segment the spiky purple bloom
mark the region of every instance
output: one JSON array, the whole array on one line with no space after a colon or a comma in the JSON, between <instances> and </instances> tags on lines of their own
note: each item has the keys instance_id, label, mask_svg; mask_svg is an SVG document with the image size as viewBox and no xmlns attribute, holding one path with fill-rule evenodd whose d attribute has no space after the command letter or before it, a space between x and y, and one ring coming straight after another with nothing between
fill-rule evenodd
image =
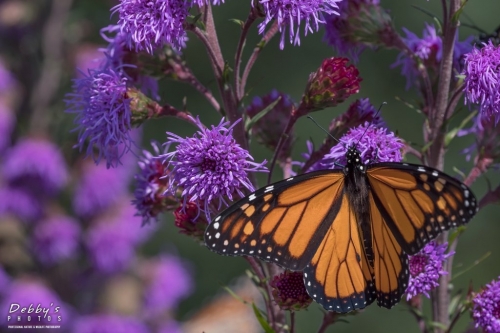
<instances>
[{"instance_id":1,"label":"spiky purple bloom","mask_svg":"<svg viewBox=\"0 0 500 333\"><path fill-rule=\"evenodd\" d=\"M56 194L64 187L68 180L68 173L66 164L59 148L51 142L41 139L27 138L20 141L5 153L4 162L2 166L3 175L5 180L12 185L23 188L35 195L52 195Z\"/></svg>"},{"instance_id":2,"label":"spiky purple bloom","mask_svg":"<svg viewBox=\"0 0 500 333\"><path fill-rule=\"evenodd\" d=\"M4 64L1 60L0 63L0 93L4 92L10 89L13 85L15 81L14 78L10 72L5 68Z\"/></svg>"},{"instance_id":3,"label":"spiky purple bloom","mask_svg":"<svg viewBox=\"0 0 500 333\"><path fill-rule=\"evenodd\" d=\"M443 269L443 263L456 252L453 251L446 253L447 247L447 243L440 245L435 242L429 242L417 255L410 256L409 265L410 277L408 287L406 291L408 300L419 294L423 294L429 298L429 292L439 285L439 276L449 274Z\"/></svg>"},{"instance_id":4,"label":"spiky purple bloom","mask_svg":"<svg viewBox=\"0 0 500 333\"><path fill-rule=\"evenodd\" d=\"M130 264L134 257L136 247L147 238L153 229L149 226L145 226L141 228L141 218L134 215L135 211L131 205L127 203L122 205L115 210L111 216L105 215L98 220L94 222L88 230L84 240L85 245L95 269L100 272L107 274L115 273L125 270Z\"/></svg>"},{"instance_id":5,"label":"spiky purple bloom","mask_svg":"<svg viewBox=\"0 0 500 333\"><path fill-rule=\"evenodd\" d=\"M98 164L103 157L106 161L107 167L116 167L120 162L121 157L130 150L133 144L131 136L131 117L130 100L127 95L127 79L113 69L107 68L102 70L89 70L88 75L73 80L73 93L67 94L67 112L76 114L75 123L79 134L77 147L81 150L86 146L86 156L91 155Z\"/></svg>"},{"instance_id":6,"label":"spiky purple bloom","mask_svg":"<svg viewBox=\"0 0 500 333\"><path fill-rule=\"evenodd\" d=\"M8 108L2 103L0 101L0 153L2 153L6 147L10 145L11 135L14 128L15 122L15 116L12 111Z\"/></svg>"},{"instance_id":7,"label":"spiky purple bloom","mask_svg":"<svg viewBox=\"0 0 500 333\"><path fill-rule=\"evenodd\" d=\"M146 316L160 316L167 311L174 309L182 299L186 298L192 291L193 287L193 281L186 263L179 258L171 255L164 255L151 260L144 265L144 274L147 280L144 292L144 312Z\"/></svg>"},{"instance_id":8,"label":"spiky purple bloom","mask_svg":"<svg viewBox=\"0 0 500 333\"><path fill-rule=\"evenodd\" d=\"M52 265L73 257L76 253L79 247L80 229L78 222L70 217L61 215L52 217L39 222L35 226L33 232L32 246L34 254L41 263L45 265Z\"/></svg>"},{"instance_id":9,"label":"spiky purple bloom","mask_svg":"<svg viewBox=\"0 0 500 333\"><path fill-rule=\"evenodd\" d=\"M72 332L75 333L150 333L150 330L142 323L138 319L131 317L120 316L112 314L98 314L94 315L84 316L75 321Z\"/></svg>"},{"instance_id":10,"label":"spiky purple bloom","mask_svg":"<svg viewBox=\"0 0 500 333\"><path fill-rule=\"evenodd\" d=\"M476 328L481 327L485 333L500 333L500 277L496 281L494 280L489 284L480 292L476 294L473 300L473 305L472 316L474 320Z\"/></svg>"},{"instance_id":11,"label":"spiky purple bloom","mask_svg":"<svg viewBox=\"0 0 500 333\"><path fill-rule=\"evenodd\" d=\"M193 5L196 5L200 7L211 3L213 5L219 5L225 2L225 0L191 0Z\"/></svg>"},{"instance_id":12,"label":"spiky purple bloom","mask_svg":"<svg viewBox=\"0 0 500 333\"><path fill-rule=\"evenodd\" d=\"M259 33L263 34L267 25L272 21L277 20L281 34L280 43L280 49L284 49L286 29L288 29L289 40L292 45L300 45L300 29L303 20L305 21L304 28L306 36L308 32L312 33L319 30L319 25L325 23L324 14L335 15L339 15L337 3L343 0L259 0L265 11L265 17L263 22L259 24Z\"/></svg>"},{"instance_id":13,"label":"spiky purple bloom","mask_svg":"<svg viewBox=\"0 0 500 333\"><path fill-rule=\"evenodd\" d=\"M75 61L76 76L82 77L82 73L87 73L89 69L97 70L102 68L103 64L106 60L106 58L102 51L98 47L87 45L85 45L78 48L76 51L74 62Z\"/></svg>"},{"instance_id":14,"label":"spiky purple bloom","mask_svg":"<svg viewBox=\"0 0 500 333\"><path fill-rule=\"evenodd\" d=\"M187 37L184 25L190 5L189 0L121 0L119 4L111 10L119 13L119 19L118 23L121 32L127 36L127 45L137 51L146 51L152 54L154 50L167 44L171 45L174 49L180 49L184 47L187 40Z\"/></svg>"},{"instance_id":15,"label":"spiky purple bloom","mask_svg":"<svg viewBox=\"0 0 500 333\"><path fill-rule=\"evenodd\" d=\"M470 105L473 104L479 104L480 113L482 117L489 120L493 120L498 123L500 116L500 46L495 46L490 40L488 44L484 43L482 48L474 47L472 51L465 55L465 64L463 73L465 76L465 103Z\"/></svg>"},{"instance_id":16,"label":"spiky purple bloom","mask_svg":"<svg viewBox=\"0 0 500 333\"><path fill-rule=\"evenodd\" d=\"M200 130L191 138L183 138L171 132L167 132L167 144L177 144L176 150L163 155L165 162L171 170L169 176L170 188L167 192L173 195L178 188L182 189L182 195L185 205L187 201L200 202L199 207L204 211L210 221L209 205L213 202L218 204L216 208L218 210L222 204L227 205L227 198L232 202L234 194L244 197L242 187L250 191L255 190L247 175L248 172L268 172L264 166L265 160L261 163L255 163L249 152L241 147L232 136L232 129L239 121L226 128L230 123L222 119L220 123L210 129L205 128L199 119L193 119Z\"/></svg>"},{"instance_id":17,"label":"spiky purple bloom","mask_svg":"<svg viewBox=\"0 0 500 333\"><path fill-rule=\"evenodd\" d=\"M426 23L423 33L422 38L405 28L403 28L406 36L403 40L408 47L424 64L428 70L432 69L437 71L439 64L442 59L442 38L438 35L434 26ZM395 63L392 64L391 68L401 66L402 74L407 80L406 89L408 89L417 82L418 72L416 62L410 57L406 53L402 52L398 56ZM453 57L454 61L454 66L458 71L460 68L460 60L464 54L472 48L472 42L473 38L472 36L461 42L456 38Z\"/></svg>"},{"instance_id":18,"label":"spiky purple bloom","mask_svg":"<svg viewBox=\"0 0 500 333\"><path fill-rule=\"evenodd\" d=\"M31 222L39 218L42 213L42 208L40 202L30 194L19 188L7 187L0 187L0 216L12 215L21 219L25 222Z\"/></svg>"},{"instance_id":19,"label":"spiky purple bloom","mask_svg":"<svg viewBox=\"0 0 500 333\"><path fill-rule=\"evenodd\" d=\"M10 284L10 288L6 292L4 297L0 303L0 311L6 315L0 317L0 324L5 325L24 325L50 324L57 325L62 323L69 324L71 319L70 314L66 306L60 299L56 293L51 290L40 281L27 279L15 280ZM21 314L21 308L29 308L31 304L33 313L28 313L29 309L24 311L26 312ZM10 312L12 304L19 304L19 309L15 305L12 310L18 309L16 312ZM46 314L40 310L43 308L48 309ZM37 306L40 311L36 313ZM22 319L18 322L18 316ZM12 316L9 321L8 315ZM58 316L60 316L60 322Z\"/></svg>"},{"instance_id":20,"label":"spiky purple bloom","mask_svg":"<svg viewBox=\"0 0 500 333\"><path fill-rule=\"evenodd\" d=\"M359 18L361 13L365 11L373 16L370 10L375 6L379 6L379 0L346 0L339 3L339 15L330 15L326 16L324 40L336 50L338 55L347 57L356 62L357 62L361 53L366 47L366 45L350 37L354 30L361 27L353 27L349 20L353 18Z\"/></svg>"},{"instance_id":21,"label":"spiky purple bloom","mask_svg":"<svg viewBox=\"0 0 500 333\"><path fill-rule=\"evenodd\" d=\"M113 169L108 169L102 165L96 165L88 163L83 166L81 177L78 181L74 192L73 203L73 208L78 215L82 217L91 217L97 215L111 206L119 202L122 197L127 193L128 182L121 168Z\"/></svg>"},{"instance_id":22,"label":"spiky purple bloom","mask_svg":"<svg viewBox=\"0 0 500 333\"><path fill-rule=\"evenodd\" d=\"M355 146L360 152L363 163L390 162L398 162L402 161L402 151L404 144L400 138L396 137L394 133L389 131L385 128L380 127L378 128L366 122L366 123L350 129L344 136L340 138L340 142L331 149L329 153L325 155L323 162L326 167L324 168L332 169L336 167L335 163L342 165L347 163L345 156L348 147Z\"/></svg>"}]
</instances>

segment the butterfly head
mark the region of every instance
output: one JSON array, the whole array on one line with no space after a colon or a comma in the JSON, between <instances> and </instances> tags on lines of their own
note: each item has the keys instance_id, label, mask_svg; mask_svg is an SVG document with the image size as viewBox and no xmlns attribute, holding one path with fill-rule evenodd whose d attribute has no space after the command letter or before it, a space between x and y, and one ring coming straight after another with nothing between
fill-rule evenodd
<instances>
[{"instance_id":1,"label":"butterfly head","mask_svg":"<svg viewBox=\"0 0 500 333\"><path fill-rule=\"evenodd\" d=\"M356 169L363 173L367 172L366 171L366 167L362 160L360 151L354 146L351 146L347 148L346 157L347 163L345 167L345 171L347 172L350 170L354 170Z\"/></svg>"}]
</instances>

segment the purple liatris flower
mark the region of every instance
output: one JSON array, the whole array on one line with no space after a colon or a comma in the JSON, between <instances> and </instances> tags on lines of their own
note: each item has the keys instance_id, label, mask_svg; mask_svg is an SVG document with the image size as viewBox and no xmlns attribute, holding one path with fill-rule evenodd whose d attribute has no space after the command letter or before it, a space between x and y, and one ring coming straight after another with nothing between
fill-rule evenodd
<instances>
[{"instance_id":1,"label":"purple liatris flower","mask_svg":"<svg viewBox=\"0 0 500 333\"><path fill-rule=\"evenodd\" d=\"M53 195L60 191L66 183L68 179L68 174L65 161L58 147L48 141L40 139L28 138L20 141L16 145L6 152L2 168L3 176L8 183L17 187L21 187L27 191L35 195Z\"/></svg>"},{"instance_id":2,"label":"purple liatris flower","mask_svg":"<svg viewBox=\"0 0 500 333\"><path fill-rule=\"evenodd\" d=\"M463 74L465 75L465 103L470 105L473 104L479 104L480 116L488 120L493 118L496 124L500 118L500 46L496 46L490 41L481 48L475 47L471 52L465 55L465 62Z\"/></svg>"},{"instance_id":3,"label":"purple liatris flower","mask_svg":"<svg viewBox=\"0 0 500 333\"><path fill-rule=\"evenodd\" d=\"M127 42L129 47L139 51L143 50L152 53L158 48L166 44L170 44L173 48L180 49L184 47L187 37L184 25L190 4L188 0L153 0L149 1L141 0L121 0L119 5L115 6L112 10L119 13L119 19L118 24L121 30L128 38Z\"/></svg>"},{"instance_id":4,"label":"purple liatris flower","mask_svg":"<svg viewBox=\"0 0 500 333\"><path fill-rule=\"evenodd\" d=\"M0 155L4 150L4 149L10 145L11 135L14 128L15 122L15 116L13 112L7 107L2 103L0 101Z\"/></svg>"},{"instance_id":5,"label":"purple liatris flower","mask_svg":"<svg viewBox=\"0 0 500 333\"><path fill-rule=\"evenodd\" d=\"M110 67L103 70L89 70L88 75L73 80L73 93L67 94L67 112L77 114L75 121L79 134L77 147L81 150L87 145L86 154L92 156L97 164L104 157L108 166L116 167L120 162L120 158L131 149L133 143L130 135L131 125L131 117L130 100L127 95L127 79ZM93 149L97 149L97 154L94 153Z\"/></svg>"},{"instance_id":6,"label":"purple liatris flower","mask_svg":"<svg viewBox=\"0 0 500 333\"><path fill-rule=\"evenodd\" d=\"M251 119L258 115L262 111L273 103L278 101L276 105L266 114L255 123L251 129L253 134L257 139L261 143L270 149L275 151L282 134L286 127L292 111L293 103L289 95L273 90L268 94L261 97L254 97L251 103L246 109L246 113ZM284 142L278 157L281 161L290 155L292 144L294 140L293 134L290 134Z\"/></svg>"},{"instance_id":7,"label":"purple liatris flower","mask_svg":"<svg viewBox=\"0 0 500 333\"><path fill-rule=\"evenodd\" d=\"M166 312L173 309L178 305L179 301L187 297L192 292L193 286L193 282L188 268L184 262L177 257L170 255L164 255L155 259L151 259L142 266L142 274L146 280L146 284L144 292L144 311L146 316L160 316Z\"/></svg>"},{"instance_id":8,"label":"purple liatris flower","mask_svg":"<svg viewBox=\"0 0 500 333\"><path fill-rule=\"evenodd\" d=\"M15 82L14 78L10 72L5 68L4 64L1 60L0 63L0 93L6 92L8 90L13 86Z\"/></svg>"},{"instance_id":9,"label":"purple liatris flower","mask_svg":"<svg viewBox=\"0 0 500 333\"><path fill-rule=\"evenodd\" d=\"M92 163L85 163L82 168L82 174L76 185L73 198L73 207L75 211L79 216L88 218L99 214L111 206L119 202L122 197L127 193L128 179L121 168L113 169L108 169L102 165L96 165Z\"/></svg>"},{"instance_id":10,"label":"purple liatris flower","mask_svg":"<svg viewBox=\"0 0 500 333\"><path fill-rule=\"evenodd\" d=\"M404 144L401 139L395 136L393 132L390 132L385 128L380 127L378 128L366 122L365 124L350 129L344 136L340 138L340 142L331 149L329 153L325 155L324 164L327 168L332 169L336 167L335 163L343 165L347 163L345 156L348 147L355 146L360 152L363 163L392 162L398 162L402 161L402 151Z\"/></svg>"},{"instance_id":11,"label":"purple liatris flower","mask_svg":"<svg viewBox=\"0 0 500 333\"><path fill-rule=\"evenodd\" d=\"M0 187L0 216L12 215L21 219L25 222L31 222L39 218L42 213L42 207L40 202L32 195L19 188L11 187Z\"/></svg>"},{"instance_id":12,"label":"purple liatris flower","mask_svg":"<svg viewBox=\"0 0 500 333\"><path fill-rule=\"evenodd\" d=\"M280 308L287 310L296 311L305 308L307 308L312 301L306 290L304 283L304 276L302 272L294 272L286 271L276 276L275 275L270 284L274 300Z\"/></svg>"},{"instance_id":13,"label":"purple liatris flower","mask_svg":"<svg viewBox=\"0 0 500 333\"><path fill-rule=\"evenodd\" d=\"M500 276L499 279L488 284L486 286L482 291L476 294L473 300L473 305L472 316L474 320L476 328L481 327L485 333L500 333Z\"/></svg>"},{"instance_id":14,"label":"purple liatris flower","mask_svg":"<svg viewBox=\"0 0 500 333\"><path fill-rule=\"evenodd\" d=\"M194 4L201 7L202 6L209 4L218 5L222 4L226 0L191 0L193 4Z\"/></svg>"},{"instance_id":15,"label":"purple liatris flower","mask_svg":"<svg viewBox=\"0 0 500 333\"><path fill-rule=\"evenodd\" d=\"M202 243L204 238L204 233L208 225L208 221L206 220L205 216L200 216L200 210L197 205L193 202L187 202L186 204L178 207L174 212L174 223L181 233L185 234L199 240Z\"/></svg>"},{"instance_id":16,"label":"purple liatris flower","mask_svg":"<svg viewBox=\"0 0 500 333\"><path fill-rule=\"evenodd\" d=\"M168 177L164 177L170 172L163 163L163 159L159 158L160 150L156 142L151 143L154 153L154 155L144 149L142 158L138 163L141 170L135 175L136 185L135 183L134 199L132 202L136 207L138 215L143 217L143 225L157 219L159 214L168 210L174 209L179 202L173 195L164 195L168 188Z\"/></svg>"},{"instance_id":17,"label":"purple liatris flower","mask_svg":"<svg viewBox=\"0 0 500 333\"><path fill-rule=\"evenodd\" d=\"M150 330L142 323L137 318L108 314L84 316L75 321L72 332L75 333L150 333Z\"/></svg>"},{"instance_id":18,"label":"purple liatris flower","mask_svg":"<svg viewBox=\"0 0 500 333\"><path fill-rule=\"evenodd\" d=\"M65 305L60 299L57 294L48 288L40 281L28 279L24 279L11 282L10 286L0 303L0 312L7 314L0 318L0 324L5 325L21 324L28 325L44 324L44 325L60 323L69 323L71 319L69 312ZM21 312L22 308L26 308L25 312ZM29 308L33 310L29 314Z\"/></svg>"},{"instance_id":19,"label":"purple liatris flower","mask_svg":"<svg viewBox=\"0 0 500 333\"><path fill-rule=\"evenodd\" d=\"M438 281L440 276L448 274L447 272L442 269L444 261L455 253L454 251L446 253L447 247L447 243L440 245L434 242L429 242L417 255L410 256L409 265L410 277L408 287L406 291L408 300L419 294L423 294L430 298L429 291L435 288L439 285Z\"/></svg>"},{"instance_id":20,"label":"purple liatris flower","mask_svg":"<svg viewBox=\"0 0 500 333\"><path fill-rule=\"evenodd\" d=\"M33 233L33 252L40 262L46 265L52 265L73 257L76 253L79 247L80 229L78 222L67 216L55 216L39 222L38 222L34 228Z\"/></svg>"},{"instance_id":21,"label":"purple liatris flower","mask_svg":"<svg viewBox=\"0 0 500 333\"><path fill-rule=\"evenodd\" d=\"M338 3L343 0L259 0L260 5L264 6L265 14L265 19L259 26L259 34L264 33L266 27L272 20L277 20L281 32L280 47L283 50L286 30L288 29L289 33L289 40L291 44L300 45L300 36L299 31L303 19L305 22L305 34L319 30L319 23L324 24L324 14L333 14L338 15Z\"/></svg>"},{"instance_id":22,"label":"purple liatris flower","mask_svg":"<svg viewBox=\"0 0 500 333\"><path fill-rule=\"evenodd\" d=\"M178 188L182 189L182 196L185 201L200 202L199 207L203 209L209 220L210 213L209 206L213 201L219 204L215 208L219 210L221 204L227 205L227 198L232 202L234 193L243 198L242 187L250 191L255 191L247 175L248 172L268 172L263 165L267 162L257 163L253 162L251 155L236 142L232 135L232 130L236 123L227 128L230 123L223 120L217 125L208 130L198 119L194 120L200 129L192 138L183 138L173 133L167 132L168 137L167 144L177 144L176 150L162 155L171 170L169 174L170 188L167 192L173 195Z\"/></svg>"}]
</instances>

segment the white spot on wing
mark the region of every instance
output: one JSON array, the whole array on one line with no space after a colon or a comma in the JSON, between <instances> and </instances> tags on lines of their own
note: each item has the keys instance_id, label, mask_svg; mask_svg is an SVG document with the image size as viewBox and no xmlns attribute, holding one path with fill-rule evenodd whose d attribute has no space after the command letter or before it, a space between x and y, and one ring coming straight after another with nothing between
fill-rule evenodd
<instances>
[{"instance_id":1,"label":"white spot on wing","mask_svg":"<svg viewBox=\"0 0 500 333\"><path fill-rule=\"evenodd\" d=\"M438 172L437 171L433 171L432 174L435 178L436 177L438 176Z\"/></svg>"},{"instance_id":2,"label":"white spot on wing","mask_svg":"<svg viewBox=\"0 0 500 333\"><path fill-rule=\"evenodd\" d=\"M215 220L215 222L219 221L221 217L222 216L218 216Z\"/></svg>"},{"instance_id":3,"label":"white spot on wing","mask_svg":"<svg viewBox=\"0 0 500 333\"><path fill-rule=\"evenodd\" d=\"M250 200L248 201L251 201L255 199L256 199L256 198L255 194L251 194L248 199Z\"/></svg>"},{"instance_id":4,"label":"white spot on wing","mask_svg":"<svg viewBox=\"0 0 500 333\"><path fill-rule=\"evenodd\" d=\"M266 187L264 192L266 193L271 191L275 188L273 187L275 186L271 185L267 187Z\"/></svg>"},{"instance_id":5,"label":"white spot on wing","mask_svg":"<svg viewBox=\"0 0 500 333\"><path fill-rule=\"evenodd\" d=\"M290 181L294 179L292 176L291 178L289 178L285 181Z\"/></svg>"},{"instance_id":6,"label":"white spot on wing","mask_svg":"<svg viewBox=\"0 0 500 333\"><path fill-rule=\"evenodd\" d=\"M219 232L215 235L215 239L216 237L217 239L220 237L220 233Z\"/></svg>"},{"instance_id":7,"label":"white spot on wing","mask_svg":"<svg viewBox=\"0 0 500 333\"><path fill-rule=\"evenodd\" d=\"M417 170L421 172L425 172L425 168L423 167L418 167L418 169Z\"/></svg>"},{"instance_id":8,"label":"white spot on wing","mask_svg":"<svg viewBox=\"0 0 500 333\"><path fill-rule=\"evenodd\" d=\"M218 230L217 229L219 228L220 224L217 222L215 222L213 225L214 229ZM220 217L220 215L216 220L216 221L221 218Z\"/></svg>"}]
</instances>

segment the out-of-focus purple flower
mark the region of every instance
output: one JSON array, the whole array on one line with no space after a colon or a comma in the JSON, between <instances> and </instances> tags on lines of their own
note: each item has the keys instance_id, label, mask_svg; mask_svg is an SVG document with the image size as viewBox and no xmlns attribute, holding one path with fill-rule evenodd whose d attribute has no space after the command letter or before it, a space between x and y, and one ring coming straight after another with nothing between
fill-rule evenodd
<instances>
[{"instance_id":1,"label":"out-of-focus purple flower","mask_svg":"<svg viewBox=\"0 0 500 333\"><path fill-rule=\"evenodd\" d=\"M124 175L121 168L113 169L107 169L105 166L88 163L84 165L81 176L75 188L73 200L73 208L78 215L84 217L91 217L100 213L120 201L127 191L128 183L127 179Z\"/></svg>"},{"instance_id":2,"label":"out-of-focus purple flower","mask_svg":"<svg viewBox=\"0 0 500 333\"><path fill-rule=\"evenodd\" d=\"M266 161L259 163L253 162L252 156L236 142L232 135L232 130L236 123L227 128L230 123L222 119L220 124L209 129L205 128L198 118L195 121L200 130L192 138L183 138L173 133L167 132L168 137L167 144L177 144L176 150L163 155L165 163L171 172L169 173L170 189L165 193L174 195L178 188L182 189L182 195L185 205L188 201L201 202L199 206L205 213L210 221L209 205L213 202L218 203L216 210L223 204L227 205L227 198L232 202L234 193L243 197L242 187L254 192L254 188L247 176L247 172L268 172L264 165Z\"/></svg>"},{"instance_id":3,"label":"out-of-focus purple flower","mask_svg":"<svg viewBox=\"0 0 500 333\"><path fill-rule=\"evenodd\" d=\"M106 60L104 53L98 47L87 45L79 47L76 51L75 58L76 72L76 76L81 77L83 76L82 73L87 73L89 69L97 70L101 68Z\"/></svg>"},{"instance_id":4,"label":"out-of-focus purple flower","mask_svg":"<svg viewBox=\"0 0 500 333\"><path fill-rule=\"evenodd\" d=\"M0 266L0 300L4 295L8 290L9 290L11 282L11 279L9 275L7 274L2 266Z\"/></svg>"},{"instance_id":5,"label":"out-of-focus purple flower","mask_svg":"<svg viewBox=\"0 0 500 333\"><path fill-rule=\"evenodd\" d=\"M274 300L279 306L281 308L286 310L297 311L301 309L307 308L312 301L312 299L307 292L304 283L304 274L301 272L294 272L286 271L276 276L275 275L270 284Z\"/></svg>"},{"instance_id":6,"label":"out-of-focus purple flower","mask_svg":"<svg viewBox=\"0 0 500 333\"><path fill-rule=\"evenodd\" d=\"M75 333L150 333L150 330L142 323L138 319L131 317L127 317L109 314L100 314L96 315L84 316L75 321L72 332Z\"/></svg>"},{"instance_id":7,"label":"out-of-focus purple flower","mask_svg":"<svg viewBox=\"0 0 500 333\"><path fill-rule=\"evenodd\" d=\"M390 17L380 5L379 0L346 0L339 3L339 15L330 15L326 16L324 40L336 50L339 56L345 56L349 58L353 61L357 62L360 54L367 46L373 47L385 43L384 38L389 38L388 33L392 31L392 25Z\"/></svg>"},{"instance_id":8,"label":"out-of-focus purple flower","mask_svg":"<svg viewBox=\"0 0 500 333\"><path fill-rule=\"evenodd\" d=\"M332 169L336 167L335 163L343 165L347 163L345 156L348 147L355 146L360 152L363 163L388 162L398 162L402 161L402 151L404 144L401 139L395 136L393 132L388 132L387 128L376 127L366 122L365 124L352 128L340 139L338 144L333 147L327 155L325 155L324 162L325 168Z\"/></svg>"},{"instance_id":9,"label":"out-of-focus purple flower","mask_svg":"<svg viewBox=\"0 0 500 333\"><path fill-rule=\"evenodd\" d=\"M52 265L74 256L78 250L80 234L81 231L78 222L67 216L55 216L35 224L33 232L33 252L40 262L46 265Z\"/></svg>"},{"instance_id":10,"label":"out-of-focus purple flower","mask_svg":"<svg viewBox=\"0 0 500 333\"><path fill-rule=\"evenodd\" d=\"M0 93L2 93L10 89L13 85L15 81L13 76L12 75L5 67L2 61L0 61Z\"/></svg>"},{"instance_id":11,"label":"out-of-focus purple flower","mask_svg":"<svg viewBox=\"0 0 500 333\"><path fill-rule=\"evenodd\" d=\"M439 64L442 59L442 38L438 35L434 26L426 23L421 39L415 34L403 27L406 37L403 41L413 53L417 57L421 60L428 70L432 69L437 71ZM417 80L418 75L417 64L410 56L403 52L398 55L395 63L392 64L391 68L401 66L402 74L407 80L406 89L409 89ZM456 38L453 58L454 60L454 67L460 71L460 60L464 54L471 49L473 37L470 37L461 42Z\"/></svg>"},{"instance_id":12,"label":"out-of-focus purple flower","mask_svg":"<svg viewBox=\"0 0 500 333\"><path fill-rule=\"evenodd\" d=\"M250 105L246 108L246 112L250 118L254 118L263 110L280 98L279 102L265 115L256 122L252 128L252 135L256 137L258 141L270 149L275 150L282 134L286 127L292 111L293 103L291 97L274 89L268 95L254 97ZM291 133L284 142L278 159L282 160L291 155L291 147L295 137Z\"/></svg>"},{"instance_id":13,"label":"out-of-focus purple flower","mask_svg":"<svg viewBox=\"0 0 500 333\"><path fill-rule=\"evenodd\" d=\"M472 316L474 320L476 328L481 327L485 333L500 333L500 276L497 281L493 281L485 287L482 291L475 295L473 302Z\"/></svg>"},{"instance_id":14,"label":"out-of-focus purple flower","mask_svg":"<svg viewBox=\"0 0 500 333\"><path fill-rule=\"evenodd\" d=\"M25 222L31 222L39 218L42 213L42 208L40 202L37 200L30 194L21 189L10 187L0 187L0 216L13 215L20 218Z\"/></svg>"},{"instance_id":15,"label":"out-of-focus purple flower","mask_svg":"<svg viewBox=\"0 0 500 333\"><path fill-rule=\"evenodd\" d=\"M500 142L496 139L500 134L500 126L496 126L496 123L479 115L474 118L472 126L469 128L458 131L458 136L474 135L475 141L472 145L464 149L462 153L466 155L467 161L471 160L471 157L474 156L474 161L477 165L482 160L483 162L496 164L500 163Z\"/></svg>"},{"instance_id":16,"label":"out-of-focus purple flower","mask_svg":"<svg viewBox=\"0 0 500 333\"><path fill-rule=\"evenodd\" d=\"M38 280L14 280L11 284L0 304L0 311L6 315L0 317L0 324L5 325L19 325L26 324L35 325L40 324L49 325L47 324L57 325L68 324L71 320L69 311L56 293L49 289ZM22 308L27 308L24 313L20 313ZM29 308L33 310L29 313ZM16 307L14 304L20 305Z\"/></svg>"},{"instance_id":17,"label":"out-of-focus purple flower","mask_svg":"<svg viewBox=\"0 0 500 333\"><path fill-rule=\"evenodd\" d=\"M73 80L73 93L67 94L67 112L76 114L75 123L79 134L77 147L81 150L86 146L86 154L92 156L98 164L103 157L106 161L107 167L111 166L116 167L120 162L121 157L132 148L133 144L131 136L131 117L130 100L127 95L127 79L111 68L100 70L89 70L88 75ZM95 154L94 149L98 150Z\"/></svg>"},{"instance_id":18,"label":"out-of-focus purple flower","mask_svg":"<svg viewBox=\"0 0 500 333\"><path fill-rule=\"evenodd\" d=\"M185 47L187 37L184 25L190 5L189 1L185 0L153 1L121 0L119 5L115 6L111 11L119 13L119 19L118 23L121 32L127 36L127 43L130 48L135 48L136 51L145 51L152 53L158 48L166 44L170 44L173 48L178 49Z\"/></svg>"},{"instance_id":19,"label":"out-of-focus purple flower","mask_svg":"<svg viewBox=\"0 0 500 333\"><path fill-rule=\"evenodd\" d=\"M152 154L146 150L143 151L143 156L138 163L141 170L135 175L136 185L135 183L134 200L131 202L135 205L138 215L142 217L144 224L157 220L159 214L170 209L174 209L179 202L174 196L164 195L168 188L168 180L165 176L170 172L165 166L160 156L160 150L156 142L151 143L154 153Z\"/></svg>"},{"instance_id":20,"label":"out-of-focus purple flower","mask_svg":"<svg viewBox=\"0 0 500 333\"><path fill-rule=\"evenodd\" d=\"M304 19L305 23L305 36L309 32L319 31L319 24L325 24L324 14L335 15L339 15L337 3L343 0L259 0L260 5L262 5L265 11L265 17L263 22L259 24L259 33L263 34L267 25L273 20L277 20L281 34L280 43L280 49L284 49L286 29L289 33L289 40L292 45L300 45L300 27Z\"/></svg>"},{"instance_id":21,"label":"out-of-focus purple flower","mask_svg":"<svg viewBox=\"0 0 500 333\"><path fill-rule=\"evenodd\" d=\"M10 145L11 135L14 127L15 121L15 117L12 111L6 107L3 103L0 102L0 153L2 153L6 147Z\"/></svg>"},{"instance_id":22,"label":"out-of-focus purple flower","mask_svg":"<svg viewBox=\"0 0 500 333\"><path fill-rule=\"evenodd\" d=\"M500 66L500 47L495 45L490 41L481 48L475 47L471 52L465 55L465 64L463 73L465 76L465 103L470 105L473 104L479 104L480 116L488 120L493 120L498 123L500 116L500 71L498 70Z\"/></svg>"},{"instance_id":23,"label":"out-of-focus purple flower","mask_svg":"<svg viewBox=\"0 0 500 333\"><path fill-rule=\"evenodd\" d=\"M152 226L147 226L141 227L141 218L134 215L135 209L129 204L125 203L116 208L117 210L106 215L95 221L87 231L84 242L96 270L108 274L118 272L127 268L134 257L135 247L145 240L150 234L154 230Z\"/></svg>"},{"instance_id":24,"label":"out-of-focus purple flower","mask_svg":"<svg viewBox=\"0 0 500 333\"><path fill-rule=\"evenodd\" d=\"M174 321L171 320L167 322L162 324L158 331L158 333L182 333L182 330L178 323Z\"/></svg>"},{"instance_id":25,"label":"out-of-focus purple flower","mask_svg":"<svg viewBox=\"0 0 500 333\"><path fill-rule=\"evenodd\" d=\"M159 316L166 311L174 309L182 299L186 298L192 291L193 287L193 283L191 275L184 262L177 257L170 255L165 255L152 259L144 265L144 275L147 279L144 294L144 312L146 316Z\"/></svg>"},{"instance_id":26,"label":"out-of-focus purple flower","mask_svg":"<svg viewBox=\"0 0 500 333\"><path fill-rule=\"evenodd\" d=\"M446 253L447 247L447 243L440 245L434 242L429 242L417 255L410 256L409 265L410 277L408 287L406 291L408 300L419 294L423 294L429 298L429 292L439 285L439 276L448 274L442 267L444 262L455 253L454 251Z\"/></svg>"},{"instance_id":27,"label":"out-of-focus purple flower","mask_svg":"<svg viewBox=\"0 0 500 333\"><path fill-rule=\"evenodd\" d=\"M67 166L61 153L57 146L50 142L40 139L27 138L20 141L12 148L6 151L2 168L4 179L12 185L23 188L35 195L52 195L56 194L64 187L67 182L68 178Z\"/></svg>"}]
</instances>

